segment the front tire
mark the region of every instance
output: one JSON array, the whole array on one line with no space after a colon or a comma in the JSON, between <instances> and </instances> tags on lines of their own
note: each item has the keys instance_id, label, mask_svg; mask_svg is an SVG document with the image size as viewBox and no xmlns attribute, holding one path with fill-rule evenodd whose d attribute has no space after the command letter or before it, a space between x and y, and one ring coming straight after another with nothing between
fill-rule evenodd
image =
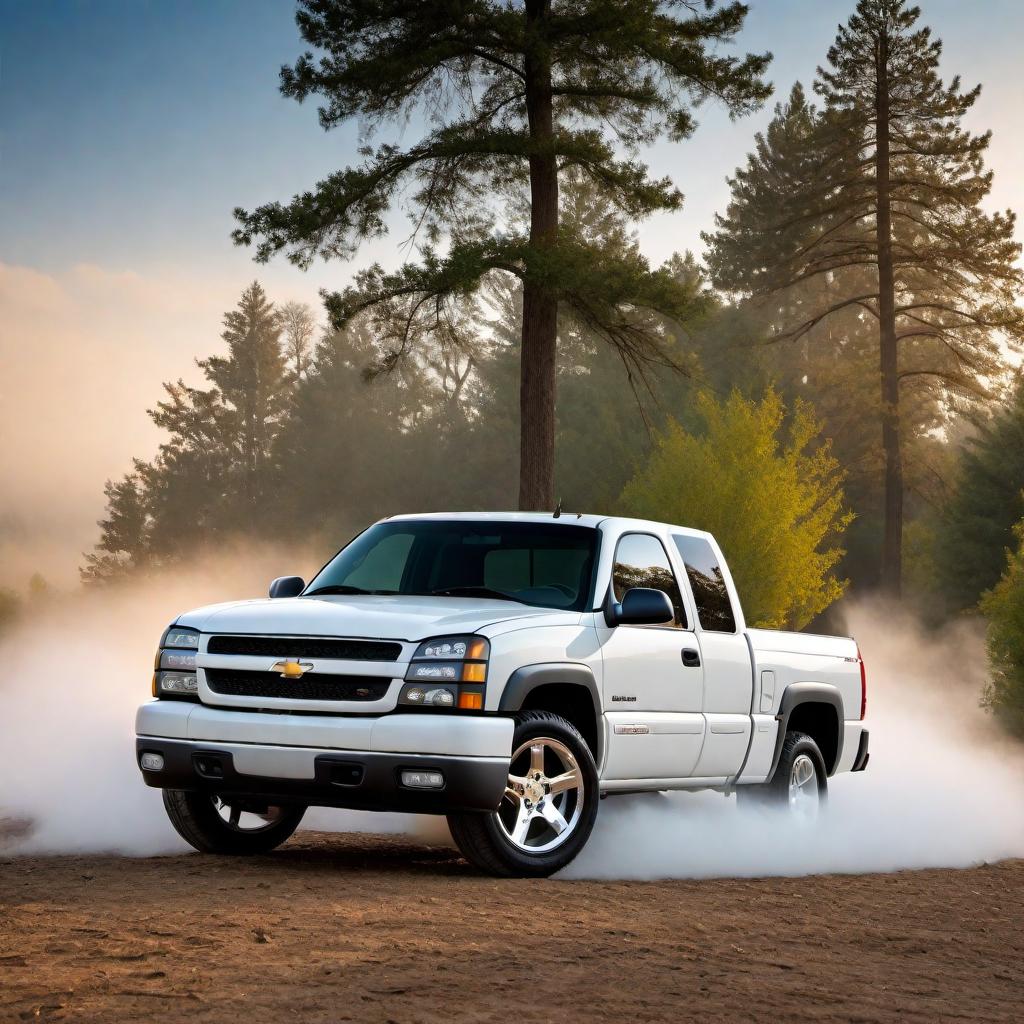
<instances>
[{"instance_id":1,"label":"front tire","mask_svg":"<svg viewBox=\"0 0 1024 1024\"><path fill-rule=\"evenodd\" d=\"M268 853L289 839L300 823L306 808L302 806L272 806L200 792L164 789L163 800L167 815L179 835L199 852L242 856Z\"/></svg>"},{"instance_id":2,"label":"front tire","mask_svg":"<svg viewBox=\"0 0 1024 1024\"><path fill-rule=\"evenodd\" d=\"M788 809L798 820L813 821L827 800L827 771L819 747L812 737L802 732L790 731L786 734L777 768L772 778L768 783L738 786L736 790L740 806L756 805Z\"/></svg>"},{"instance_id":3,"label":"front tire","mask_svg":"<svg viewBox=\"0 0 1024 1024\"><path fill-rule=\"evenodd\" d=\"M566 720L550 712L528 711L516 716L508 783L499 808L493 812L465 812L449 814L448 822L453 838L467 860L489 874L506 877L546 877L566 866L579 854L591 834L598 811L599 787L597 770L592 753L577 729Z\"/></svg>"}]
</instances>

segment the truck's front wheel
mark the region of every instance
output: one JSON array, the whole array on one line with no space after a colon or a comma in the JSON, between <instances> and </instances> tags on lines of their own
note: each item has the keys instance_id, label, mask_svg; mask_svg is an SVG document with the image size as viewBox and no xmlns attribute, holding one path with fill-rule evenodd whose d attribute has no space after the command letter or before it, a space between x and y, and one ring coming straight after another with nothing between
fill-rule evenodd
<instances>
[{"instance_id":1,"label":"truck's front wheel","mask_svg":"<svg viewBox=\"0 0 1024 1024\"><path fill-rule=\"evenodd\" d=\"M301 821L305 810L303 806L273 806L200 792L164 789L163 795L164 806L171 823L184 840L200 852L237 855L250 855L267 853L283 843L293 834Z\"/></svg>"},{"instance_id":2,"label":"truck's front wheel","mask_svg":"<svg viewBox=\"0 0 1024 1024\"><path fill-rule=\"evenodd\" d=\"M528 711L517 715L507 787L499 808L493 813L454 813L447 818L455 842L469 861L486 872L501 876L540 877L551 875L571 862L585 845L593 828L599 804L598 774L591 751L575 727L560 716L544 711Z\"/></svg>"}]
</instances>

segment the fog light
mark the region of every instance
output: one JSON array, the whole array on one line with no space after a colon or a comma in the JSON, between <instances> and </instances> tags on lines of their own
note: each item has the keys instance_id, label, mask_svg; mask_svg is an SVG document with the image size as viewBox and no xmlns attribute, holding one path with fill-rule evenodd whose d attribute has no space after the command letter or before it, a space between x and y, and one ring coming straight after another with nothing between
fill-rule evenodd
<instances>
[{"instance_id":1,"label":"fog light","mask_svg":"<svg viewBox=\"0 0 1024 1024\"><path fill-rule=\"evenodd\" d=\"M146 752L141 755L140 762L142 768L149 771L159 771L163 769L164 765L164 759L161 754L150 752Z\"/></svg>"},{"instance_id":2,"label":"fog light","mask_svg":"<svg viewBox=\"0 0 1024 1024\"><path fill-rule=\"evenodd\" d=\"M159 672L158 677L158 690L164 694L198 695L198 684L197 677L194 673L172 672Z\"/></svg>"},{"instance_id":3,"label":"fog light","mask_svg":"<svg viewBox=\"0 0 1024 1024\"><path fill-rule=\"evenodd\" d=\"M427 691L424 698L424 705L451 707L455 702L455 696L453 691L445 688L435 688Z\"/></svg>"},{"instance_id":4,"label":"fog light","mask_svg":"<svg viewBox=\"0 0 1024 1024\"><path fill-rule=\"evenodd\" d=\"M437 771L422 771L402 770L401 775L401 781L402 785L409 788L430 789L439 789L444 787L444 778L442 773Z\"/></svg>"}]
</instances>

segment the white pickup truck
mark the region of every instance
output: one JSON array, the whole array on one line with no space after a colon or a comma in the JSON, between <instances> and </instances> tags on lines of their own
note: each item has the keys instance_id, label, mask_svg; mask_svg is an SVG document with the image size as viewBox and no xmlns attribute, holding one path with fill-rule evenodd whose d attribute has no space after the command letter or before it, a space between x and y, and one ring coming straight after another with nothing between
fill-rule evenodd
<instances>
[{"instance_id":1,"label":"white pickup truck","mask_svg":"<svg viewBox=\"0 0 1024 1024\"><path fill-rule=\"evenodd\" d=\"M398 516L380 521L348 543L307 585L297 576L276 579L267 599L212 605L182 615L165 631L156 660L153 697L137 714L137 760L146 784L160 788L171 823L200 851L237 854L268 852L291 836L309 805L446 815L455 841L472 864L497 875L546 876L578 855L593 829L601 798L609 794L708 788L785 806L812 817L825 796L828 776L867 766L864 665L854 640L745 628L741 606L722 553L710 534L654 522L587 515L466 513Z\"/></svg>"}]
</instances>

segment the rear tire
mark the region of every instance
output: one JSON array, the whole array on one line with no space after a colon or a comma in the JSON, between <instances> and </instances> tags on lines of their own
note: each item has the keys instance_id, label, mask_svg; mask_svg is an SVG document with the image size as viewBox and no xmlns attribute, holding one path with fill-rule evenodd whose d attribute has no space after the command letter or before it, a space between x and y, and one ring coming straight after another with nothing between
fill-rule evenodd
<instances>
[{"instance_id":1,"label":"rear tire","mask_svg":"<svg viewBox=\"0 0 1024 1024\"><path fill-rule=\"evenodd\" d=\"M739 806L765 806L788 809L795 815L807 819L812 818L827 801L827 770L818 745L808 734L791 730L786 734L777 768L771 780L763 784L741 785L736 790Z\"/></svg>"},{"instance_id":2,"label":"rear tire","mask_svg":"<svg viewBox=\"0 0 1024 1024\"><path fill-rule=\"evenodd\" d=\"M252 801L231 803L231 798L222 798L209 793L165 789L162 795L167 815L179 835L199 852L230 855L254 855L268 853L286 841L295 832L306 810L305 806L258 806Z\"/></svg>"},{"instance_id":3,"label":"rear tire","mask_svg":"<svg viewBox=\"0 0 1024 1024\"><path fill-rule=\"evenodd\" d=\"M566 866L577 856L589 838L597 816L599 801L598 774L592 753L578 730L562 717L545 711L526 711L516 716L508 785L498 811L448 814L448 823L454 840L466 859L484 872L501 877L546 877Z\"/></svg>"}]
</instances>

